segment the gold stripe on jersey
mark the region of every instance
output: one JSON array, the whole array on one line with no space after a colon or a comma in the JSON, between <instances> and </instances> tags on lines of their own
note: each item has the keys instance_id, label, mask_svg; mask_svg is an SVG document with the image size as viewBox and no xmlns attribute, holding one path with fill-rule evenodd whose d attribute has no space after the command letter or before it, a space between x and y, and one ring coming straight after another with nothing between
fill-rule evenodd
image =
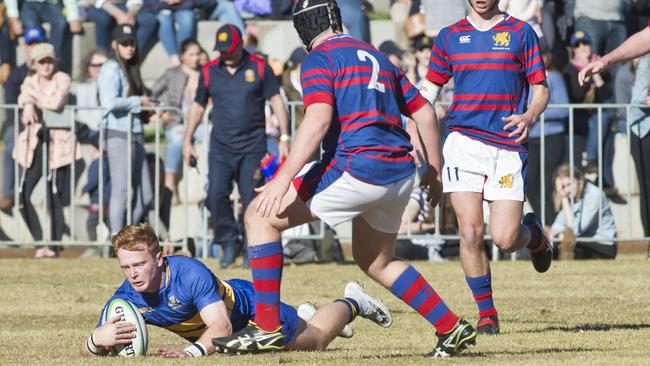
<instances>
[{"instance_id":1,"label":"gold stripe on jersey","mask_svg":"<svg viewBox=\"0 0 650 366\"><path fill-rule=\"evenodd\" d=\"M227 308L229 316L230 315L235 304L235 295L232 288L229 284L224 281L217 279L218 289L218 293L223 300Z\"/></svg>"},{"instance_id":2,"label":"gold stripe on jersey","mask_svg":"<svg viewBox=\"0 0 650 366\"><path fill-rule=\"evenodd\" d=\"M170 325L164 328L171 331L180 336L184 338L192 340L192 339L196 340L202 335L206 328L205 324L201 318L200 313L196 313L193 317L178 324Z\"/></svg>"}]
</instances>

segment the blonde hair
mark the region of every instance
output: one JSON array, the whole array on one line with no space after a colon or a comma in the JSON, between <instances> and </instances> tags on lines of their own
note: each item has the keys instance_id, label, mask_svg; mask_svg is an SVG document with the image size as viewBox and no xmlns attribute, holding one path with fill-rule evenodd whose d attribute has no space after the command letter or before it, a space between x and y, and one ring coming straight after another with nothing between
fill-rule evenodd
<instances>
[{"instance_id":1,"label":"blonde hair","mask_svg":"<svg viewBox=\"0 0 650 366\"><path fill-rule=\"evenodd\" d=\"M571 177L570 165L566 163L561 165L554 171L553 176L553 198L555 210L558 211L561 209L561 204L562 198L559 193L556 189L556 179L563 177ZM585 180L584 175L581 170L574 166L574 174L573 176L577 183L577 188L575 200L578 201L581 199L584 192Z\"/></svg>"},{"instance_id":2,"label":"blonde hair","mask_svg":"<svg viewBox=\"0 0 650 366\"><path fill-rule=\"evenodd\" d=\"M148 224L135 224L126 226L119 231L111 240L116 254L119 249L126 249L124 250L134 251L138 245L143 244L146 246L148 251L153 255L159 253L161 249L156 235L152 229Z\"/></svg>"}]
</instances>

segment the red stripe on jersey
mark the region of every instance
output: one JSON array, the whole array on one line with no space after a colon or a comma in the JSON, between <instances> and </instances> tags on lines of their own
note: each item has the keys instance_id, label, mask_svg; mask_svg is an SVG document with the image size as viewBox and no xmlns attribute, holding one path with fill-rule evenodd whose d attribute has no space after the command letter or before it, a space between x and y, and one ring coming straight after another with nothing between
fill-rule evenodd
<instances>
[{"instance_id":1,"label":"red stripe on jersey","mask_svg":"<svg viewBox=\"0 0 650 366\"><path fill-rule=\"evenodd\" d=\"M540 69L528 75L527 78L528 82L532 85L539 84L546 80L546 74L544 70Z\"/></svg>"},{"instance_id":2,"label":"red stripe on jersey","mask_svg":"<svg viewBox=\"0 0 650 366\"><path fill-rule=\"evenodd\" d=\"M524 59L526 60L531 56L536 53L540 53L539 46L535 45L532 49L528 50L524 55Z\"/></svg>"},{"instance_id":3,"label":"red stripe on jersey","mask_svg":"<svg viewBox=\"0 0 650 366\"><path fill-rule=\"evenodd\" d=\"M341 132L345 132L355 130L371 125L383 125L394 126L398 125L397 123L389 120L374 120L370 121L358 122L347 124L341 127ZM400 120L400 124L401 126L401 122Z\"/></svg>"},{"instance_id":4,"label":"red stripe on jersey","mask_svg":"<svg viewBox=\"0 0 650 366\"><path fill-rule=\"evenodd\" d=\"M428 103L427 100L418 93L417 93L415 98L407 102L408 114L412 115L421 109L424 105Z\"/></svg>"},{"instance_id":5,"label":"red stripe on jersey","mask_svg":"<svg viewBox=\"0 0 650 366\"><path fill-rule=\"evenodd\" d=\"M473 129L461 127L450 127L449 130L452 131L456 131L461 133L466 132L470 132L477 135L481 135L481 139L492 142L496 144L516 146L521 146L514 140L501 140L488 137L491 136L495 136L495 134ZM503 138L507 138L507 136Z\"/></svg>"},{"instance_id":6,"label":"red stripe on jersey","mask_svg":"<svg viewBox=\"0 0 650 366\"><path fill-rule=\"evenodd\" d=\"M358 48L376 51L376 49L371 45L365 43L359 42L360 43L344 42L330 42L332 43L327 42L329 43L323 45L322 48L320 46L316 48L319 49L323 49L329 51L335 48L346 47Z\"/></svg>"},{"instance_id":7,"label":"red stripe on jersey","mask_svg":"<svg viewBox=\"0 0 650 366\"><path fill-rule=\"evenodd\" d=\"M375 155L366 155L368 154L362 156L365 158L368 158L376 160L386 161L393 162L405 162L412 161L413 157L409 154L404 155L406 156L396 157L387 156ZM377 149L380 150L382 149Z\"/></svg>"},{"instance_id":8,"label":"red stripe on jersey","mask_svg":"<svg viewBox=\"0 0 650 366\"><path fill-rule=\"evenodd\" d=\"M369 151L374 151L395 152L403 152L404 150L403 148L399 147L376 146L370 147L360 146L362 147L358 147L347 150L347 151L357 153L361 153Z\"/></svg>"},{"instance_id":9,"label":"red stripe on jersey","mask_svg":"<svg viewBox=\"0 0 650 366\"><path fill-rule=\"evenodd\" d=\"M448 73L442 73L436 70L430 69L429 69L426 76L427 80L431 81L431 82L441 86L445 84L451 79L452 75Z\"/></svg>"},{"instance_id":10,"label":"red stripe on jersey","mask_svg":"<svg viewBox=\"0 0 650 366\"><path fill-rule=\"evenodd\" d=\"M328 104L332 106L334 105L334 96L332 93L324 92L315 92L304 96L304 108L307 109L310 105L318 103L323 103Z\"/></svg>"},{"instance_id":11,"label":"red stripe on jersey","mask_svg":"<svg viewBox=\"0 0 650 366\"><path fill-rule=\"evenodd\" d=\"M531 60L531 61L526 63L526 68L530 69L535 64L543 61L541 57L542 56L537 55L536 57Z\"/></svg>"},{"instance_id":12,"label":"red stripe on jersey","mask_svg":"<svg viewBox=\"0 0 650 366\"><path fill-rule=\"evenodd\" d=\"M316 68L304 72L302 73L302 77L303 79L316 75L325 75L331 77L332 75L331 70L327 69L320 68Z\"/></svg>"},{"instance_id":13,"label":"red stripe on jersey","mask_svg":"<svg viewBox=\"0 0 650 366\"><path fill-rule=\"evenodd\" d=\"M371 118L380 116L392 122L401 122L401 118L394 116L385 114L380 111L376 110L369 110L367 111L358 112L352 113L347 115L339 116L339 120L342 124L350 122L357 119L364 118Z\"/></svg>"},{"instance_id":14,"label":"red stripe on jersey","mask_svg":"<svg viewBox=\"0 0 650 366\"><path fill-rule=\"evenodd\" d=\"M490 69L503 70L510 70L517 71L521 69L521 65L516 64L496 63L475 63L477 64L471 63L473 64L461 64L453 66L454 70L486 70Z\"/></svg>"},{"instance_id":15,"label":"red stripe on jersey","mask_svg":"<svg viewBox=\"0 0 650 366\"><path fill-rule=\"evenodd\" d=\"M492 110L516 110L517 106L514 104L453 104L450 110L454 111L459 110L469 111Z\"/></svg>"},{"instance_id":16,"label":"red stripe on jersey","mask_svg":"<svg viewBox=\"0 0 650 366\"><path fill-rule=\"evenodd\" d=\"M360 66L356 65L349 67L343 68L338 70L339 75L347 75L355 73L368 73L372 74L374 69L370 66ZM390 79L394 78L394 74L389 71L385 70L380 70L379 75Z\"/></svg>"},{"instance_id":17,"label":"red stripe on jersey","mask_svg":"<svg viewBox=\"0 0 650 366\"><path fill-rule=\"evenodd\" d=\"M371 76L362 76L358 77L336 81L334 83L334 88L343 88L359 84L369 84L371 80ZM394 90L394 84L380 80L377 80L377 82L383 84L387 89Z\"/></svg>"},{"instance_id":18,"label":"red stripe on jersey","mask_svg":"<svg viewBox=\"0 0 650 366\"><path fill-rule=\"evenodd\" d=\"M507 59L516 60L517 56L513 54L509 53L497 52L481 52L479 53L467 53L451 55L449 58L450 61L455 61L471 59Z\"/></svg>"},{"instance_id":19,"label":"red stripe on jersey","mask_svg":"<svg viewBox=\"0 0 650 366\"><path fill-rule=\"evenodd\" d=\"M471 128L465 127L450 127L450 130L463 132L461 131L466 131L478 134L490 136L495 136L504 138L508 138L508 133L500 133L488 132Z\"/></svg>"},{"instance_id":20,"label":"red stripe on jersey","mask_svg":"<svg viewBox=\"0 0 650 366\"><path fill-rule=\"evenodd\" d=\"M517 95L511 94L454 94L454 101L459 100L513 100L517 98Z\"/></svg>"},{"instance_id":21,"label":"red stripe on jersey","mask_svg":"<svg viewBox=\"0 0 650 366\"><path fill-rule=\"evenodd\" d=\"M429 61L433 61L438 64L444 67L447 67L448 60L449 58L447 53L440 50L435 43L432 49L432 55ZM438 57L438 58L434 57L434 53Z\"/></svg>"},{"instance_id":22,"label":"red stripe on jersey","mask_svg":"<svg viewBox=\"0 0 650 366\"><path fill-rule=\"evenodd\" d=\"M302 88L305 89L311 86L316 85L322 85L331 86L332 82L332 80L327 78L319 77L320 78L315 78L308 81L303 81L302 84Z\"/></svg>"}]
</instances>

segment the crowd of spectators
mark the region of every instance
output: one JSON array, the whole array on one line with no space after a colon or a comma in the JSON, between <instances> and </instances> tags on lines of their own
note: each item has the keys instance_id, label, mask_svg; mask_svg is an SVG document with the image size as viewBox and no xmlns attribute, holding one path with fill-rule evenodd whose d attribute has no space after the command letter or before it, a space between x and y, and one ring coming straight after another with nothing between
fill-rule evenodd
<instances>
[{"instance_id":1,"label":"crowd of spectators","mask_svg":"<svg viewBox=\"0 0 650 366\"><path fill-rule=\"evenodd\" d=\"M98 110L78 111L76 119L84 128L77 131L80 141L90 147L89 181L80 193L90 195L88 227L89 237L94 240L101 207L108 208L103 216L111 234L117 232L125 222L127 199L127 167L124 163L129 123L133 134L131 148L134 173L130 183L134 193L132 220L145 221L154 199L143 137L143 125L154 117L140 109L160 105L176 108L182 113L161 113L167 143L161 201L161 226L169 228L169 208L176 193L187 119L199 90L207 104L207 91L199 88L206 52L196 40L197 20L214 19L233 26L230 36L242 35L246 55L256 53L255 31L245 23L252 17L289 19L293 0L100 0L79 2L71 0L4 0L0 5L0 82L4 83L5 103L22 105L20 140L34 138L36 142L30 152L31 160L21 161L19 187L14 187L14 150L20 152L14 140L14 116L9 109L3 127L2 192L0 207L6 214L17 204L35 241L44 237L29 196L41 176L47 176L47 206L52 218L50 239L57 241L67 229L61 210L70 203L71 172L84 169L76 165L78 149L72 149L64 162L42 162L42 148L51 149L69 137L70 130L57 131L48 120L68 102L84 107L104 107L111 111L105 116ZM635 98L632 87L640 69L647 74L647 66L640 67L638 60L617 67L581 86L577 82L577 74L584 65L617 47L628 36L646 26L650 13L650 0L500 0L501 9L531 24L541 40L552 104L577 104L646 102L647 87ZM624 203L617 190L613 172L615 134L628 133L625 110L574 109L571 128L568 108L551 108L546 110L543 132L539 122L529 134L528 198L534 211L541 215L544 206L544 220L558 237L565 238L570 214L558 201L559 178L552 176L566 164L573 164L583 180L581 193L596 196L587 178L602 175L604 195L615 203ZM389 14L395 28L394 38L376 46L416 84L425 79L433 41L440 30L467 14L467 0L391 0ZM231 180L237 180L246 202L250 201L254 184L247 184L231 160L250 155L253 168L266 151L280 153L278 146L287 139L280 130L282 115L277 108L267 109L265 130L268 137L266 148L243 150L225 160L221 155L221 171L206 171L212 181L223 180L208 196L219 195L219 204L211 208L215 243L239 252L242 230L234 226L234 218L218 214L230 208ZM285 101L301 101L300 64L306 53L298 47L285 62L269 59L270 71L265 77L275 80L264 96ZM95 23L96 49L88 53L82 64L80 80L70 86L69 35L81 32L83 21ZM369 14L373 11L372 2L360 0L339 0L344 24L350 35L370 42ZM148 89L140 75L140 62L159 38L169 58L167 70ZM650 196L646 187L649 177L639 176L645 234L650 234ZM453 82L444 87L440 100L450 102L453 97ZM632 149L638 171L648 173L640 163L645 152ZM26 64L15 66L16 48L26 55ZM105 151L99 151L99 132L104 120ZM40 248L37 256L55 256L56 248ZM288 109L298 124L302 119L302 108ZM104 179L103 205L98 195L100 170ZM196 141L206 134L202 125L191 134ZM444 102L435 108L443 123L446 110ZM644 138L648 131L632 131L636 139ZM228 249L226 266L236 253ZM20 189L19 202L13 202L15 189ZM232 138L216 148L234 144ZM48 37L41 24L49 23ZM574 156L569 156L569 144L573 144ZM103 155L105 166L99 167L99 157ZM10 237L0 230L1 241ZM546 178L542 195L542 170ZM542 133L547 148L542 150ZM588 200L576 195L577 202ZM413 215L414 220L428 215Z\"/></svg>"}]
</instances>

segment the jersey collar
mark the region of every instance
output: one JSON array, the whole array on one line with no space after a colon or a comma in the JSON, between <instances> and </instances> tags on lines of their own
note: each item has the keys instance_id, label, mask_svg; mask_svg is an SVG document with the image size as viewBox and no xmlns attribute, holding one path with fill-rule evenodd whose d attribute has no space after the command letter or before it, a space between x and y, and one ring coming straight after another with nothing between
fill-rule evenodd
<instances>
[{"instance_id":1,"label":"jersey collar","mask_svg":"<svg viewBox=\"0 0 650 366\"><path fill-rule=\"evenodd\" d=\"M465 17L465 20L476 30L480 32L485 32L490 30L498 25L499 25L506 21L511 17L508 13L504 12L503 14L503 18L497 22L486 28L480 28L472 22L472 21L469 16L469 15Z\"/></svg>"}]
</instances>

